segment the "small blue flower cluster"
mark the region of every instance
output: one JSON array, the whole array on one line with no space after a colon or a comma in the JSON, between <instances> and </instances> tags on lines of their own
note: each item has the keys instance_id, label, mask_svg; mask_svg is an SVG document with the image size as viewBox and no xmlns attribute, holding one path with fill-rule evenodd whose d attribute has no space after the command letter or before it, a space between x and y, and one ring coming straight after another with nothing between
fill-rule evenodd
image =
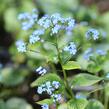
<instances>
[{"instance_id":1,"label":"small blue flower cluster","mask_svg":"<svg viewBox=\"0 0 109 109\"><path fill-rule=\"evenodd\" d=\"M29 43L32 44L33 44L38 41L42 39L38 36L45 34L44 33L44 29L38 29L40 30L35 30L32 34L31 36L30 34Z\"/></svg>"},{"instance_id":2,"label":"small blue flower cluster","mask_svg":"<svg viewBox=\"0 0 109 109\"><path fill-rule=\"evenodd\" d=\"M106 55L107 54L106 51L99 49L95 51L97 52L96 53L102 56Z\"/></svg>"},{"instance_id":3,"label":"small blue flower cluster","mask_svg":"<svg viewBox=\"0 0 109 109\"><path fill-rule=\"evenodd\" d=\"M99 34L98 30L91 28L93 29L89 29L86 33L86 38L89 39L90 39L91 36L94 40L97 40L99 38Z\"/></svg>"},{"instance_id":4,"label":"small blue flower cluster","mask_svg":"<svg viewBox=\"0 0 109 109\"><path fill-rule=\"evenodd\" d=\"M54 94L54 91L58 89L59 89L60 85L61 84L57 81L52 81L54 82L47 81L46 83L41 85L41 86L38 87L37 92L38 94L42 94L43 92L47 92L47 94L49 94L52 99L53 97L53 101L54 103L60 101L62 98L61 94ZM48 105L47 104L43 104L45 105L42 105L42 109L48 109Z\"/></svg>"},{"instance_id":5,"label":"small blue flower cluster","mask_svg":"<svg viewBox=\"0 0 109 109\"><path fill-rule=\"evenodd\" d=\"M62 50L69 52L71 55L75 55L77 51L76 46L74 43L75 42L69 42L71 43Z\"/></svg>"},{"instance_id":6,"label":"small blue flower cluster","mask_svg":"<svg viewBox=\"0 0 109 109\"><path fill-rule=\"evenodd\" d=\"M39 75L43 75L47 73L47 70L41 66L37 68L36 71L36 73L37 71Z\"/></svg>"},{"instance_id":7,"label":"small blue flower cluster","mask_svg":"<svg viewBox=\"0 0 109 109\"><path fill-rule=\"evenodd\" d=\"M50 35L57 34L59 34L57 33L61 30L65 30L67 32L72 32L73 29L75 25L75 20L69 17L70 18L66 18L60 17L62 16L58 13L52 14L51 16L47 15L45 15L41 18L38 21L38 15L36 13L38 12L34 9L31 14L29 13L21 13L18 17L19 20L22 21L22 28L23 30L27 30L31 28L36 24L40 25L37 27L41 28L34 31L33 32L29 37L29 44L33 44L37 42L37 41L44 42L44 39L40 37L40 36L45 34L45 30L48 29L50 29ZM18 51L21 52L26 52L26 45L23 41L22 43L20 46L20 44L17 44ZM71 43L69 47L65 48L69 51L70 51L71 54L75 54L76 52L74 48L74 44ZM25 46L23 46L21 47L22 44L23 45ZM22 50L20 49L22 48Z\"/></svg>"},{"instance_id":8,"label":"small blue flower cluster","mask_svg":"<svg viewBox=\"0 0 109 109\"><path fill-rule=\"evenodd\" d=\"M23 40L18 40L16 43L17 48L18 52L23 52L21 53L26 52L26 45Z\"/></svg>"},{"instance_id":9,"label":"small blue flower cluster","mask_svg":"<svg viewBox=\"0 0 109 109\"><path fill-rule=\"evenodd\" d=\"M18 19L18 20L22 21L21 26L22 24L22 29L25 30L27 30L33 27L33 25L35 25L36 20L37 22L38 17L37 10L35 9L33 9L31 14L29 13L25 13L27 12L19 14Z\"/></svg>"},{"instance_id":10,"label":"small blue flower cluster","mask_svg":"<svg viewBox=\"0 0 109 109\"><path fill-rule=\"evenodd\" d=\"M94 50L92 48L88 48L85 52L84 55L84 59L89 60L90 60L90 57L93 56L94 56ZM95 52L97 55L104 56L108 53L107 52L103 50L99 49L98 48Z\"/></svg>"},{"instance_id":11,"label":"small blue flower cluster","mask_svg":"<svg viewBox=\"0 0 109 109\"><path fill-rule=\"evenodd\" d=\"M50 95L52 95L54 91L60 87L60 83L57 81L53 81L52 83L49 81L45 82L47 83L40 85L42 86L39 86L37 91L39 94L43 94L41 93L46 92Z\"/></svg>"},{"instance_id":12,"label":"small blue flower cluster","mask_svg":"<svg viewBox=\"0 0 109 109\"><path fill-rule=\"evenodd\" d=\"M71 18L66 18L60 17L62 16L58 13L54 13L56 14L52 14L51 16L47 15L43 16L40 20L39 18L38 24L45 29L47 29L51 27L51 32L52 30L51 36L53 34L57 34L59 31L60 30L72 31L75 25L75 20Z\"/></svg>"}]
</instances>

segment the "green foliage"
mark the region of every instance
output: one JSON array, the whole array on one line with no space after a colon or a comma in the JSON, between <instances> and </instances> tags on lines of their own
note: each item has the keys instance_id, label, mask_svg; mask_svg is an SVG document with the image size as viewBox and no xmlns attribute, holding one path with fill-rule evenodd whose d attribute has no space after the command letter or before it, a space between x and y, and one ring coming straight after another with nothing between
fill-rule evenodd
<instances>
[{"instance_id":1,"label":"green foliage","mask_svg":"<svg viewBox=\"0 0 109 109\"><path fill-rule=\"evenodd\" d=\"M63 67L66 71L67 70L80 69L81 68L79 64L75 61L68 61L67 63L63 65Z\"/></svg>"},{"instance_id":2,"label":"green foliage","mask_svg":"<svg viewBox=\"0 0 109 109\"><path fill-rule=\"evenodd\" d=\"M67 103L68 109L85 109L86 106L88 102L86 99L75 99L71 100Z\"/></svg>"},{"instance_id":3,"label":"green foliage","mask_svg":"<svg viewBox=\"0 0 109 109\"><path fill-rule=\"evenodd\" d=\"M53 99L45 99L37 102L36 103L41 105L46 104L51 105L53 103Z\"/></svg>"},{"instance_id":4,"label":"green foliage","mask_svg":"<svg viewBox=\"0 0 109 109\"><path fill-rule=\"evenodd\" d=\"M104 90L105 92L105 94L108 98L109 96L109 84L108 82L105 86Z\"/></svg>"},{"instance_id":5,"label":"green foliage","mask_svg":"<svg viewBox=\"0 0 109 109\"><path fill-rule=\"evenodd\" d=\"M71 81L70 80L70 85L71 83L72 87L81 86L89 86L94 84L102 80L103 78L98 77L93 75L82 73L84 74L80 73L82 74L79 74L73 77Z\"/></svg>"},{"instance_id":6,"label":"green foliage","mask_svg":"<svg viewBox=\"0 0 109 109\"><path fill-rule=\"evenodd\" d=\"M84 109L104 109L104 106L103 105L100 101L96 100L90 100L86 108Z\"/></svg>"},{"instance_id":7,"label":"green foliage","mask_svg":"<svg viewBox=\"0 0 109 109\"><path fill-rule=\"evenodd\" d=\"M5 102L1 100L0 101L0 109L33 109L31 105L27 103L24 99L18 98L11 98L9 99Z\"/></svg>"},{"instance_id":8,"label":"green foliage","mask_svg":"<svg viewBox=\"0 0 109 109\"><path fill-rule=\"evenodd\" d=\"M0 83L1 83L7 86L14 86L19 84L23 82L25 77L28 73L28 71L24 69L18 69L20 70L17 69L13 70L14 66L13 68L11 67L7 67L3 69L2 69L0 73Z\"/></svg>"},{"instance_id":9,"label":"green foliage","mask_svg":"<svg viewBox=\"0 0 109 109\"><path fill-rule=\"evenodd\" d=\"M87 107L88 101L85 99L73 99L69 101L66 103L62 103L64 104L59 105L58 109L85 109L86 105Z\"/></svg>"},{"instance_id":10,"label":"green foliage","mask_svg":"<svg viewBox=\"0 0 109 109\"><path fill-rule=\"evenodd\" d=\"M37 4L40 4L41 8L47 13L50 14L56 12L64 13L64 15L69 15L70 14L71 16L71 13L66 10L75 9L78 5L79 0L78 2L78 0L74 1L76 0L68 0L70 1L64 0L59 0L61 1L55 0L51 0L53 1L48 0L42 1L44 0L37 0ZM49 8L48 6L49 4Z\"/></svg>"},{"instance_id":11,"label":"green foliage","mask_svg":"<svg viewBox=\"0 0 109 109\"><path fill-rule=\"evenodd\" d=\"M3 100L0 100L0 109L6 109L6 106Z\"/></svg>"},{"instance_id":12,"label":"green foliage","mask_svg":"<svg viewBox=\"0 0 109 109\"><path fill-rule=\"evenodd\" d=\"M59 104L58 109L69 109L67 107L67 103L64 103L60 105Z\"/></svg>"},{"instance_id":13,"label":"green foliage","mask_svg":"<svg viewBox=\"0 0 109 109\"><path fill-rule=\"evenodd\" d=\"M55 81L59 81L62 85L63 83L59 76L53 73L48 73L50 74L47 74L43 76L40 77L34 81L31 85L31 87L40 86L40 85L45 83L47 81L52 81L50 82Z\"/></svg>"},{"instance_id":14,"label":"green foliage","mask_svg":"<svg viewBox=\"0 0 109 109\"><path fill-rule=\"evenodd\" d=\"M98 11L96 6L91 6L88 8L82 5L82 0L80 5L78 0L32 0L34 1L26 0L1 0L0 9L1 27L6 32L0 35L0 40L6 35L6 40L7 42L8 32L12 35L13 43L9 46L7 51L11 54L11 58L12 64L8 63L3 63L7 66L0 69L0 98L4 98L8 99L7 101L0 100L0 109L33 109L25 100L17 98L13 98L9 99L13 93L15 89L16 93L20 93L16 91L16 86L19 87L22 83L26 83L31 80L25 79L26 77L31 75L27 68L31 71L37 66L41 65L45 65L45 61L43 62L42 60L46 60L46 62L50 67L51 72L54 72L59 69L52 64L58 64L59 60L57 57L57 53L56 49L50 42L55 42L55 36L51 37L48 30L46 34L43 36L45 41L49 40L41 45L40 43L36 43L34 47L29 48L33 50L40 51L40 53L30 52L24 55L18 53L15 47L15 42L13 42L19 38L23 38L26 42L28 40L27 35L29 36L32 32L34 28L29 32L25 32L20 30L20 26L17 20L18 13L26 11L30 11L34 7L38 8L39 13L40 17L44 14L61 13L65 16L74 17L78 23L77 24L71 36L68 35L62 31L59 35L58 43L60 51L60 56L62 60L64 70L72 70L76 69L74 75L78 69L85 72L86 71L99 76L89 74L81 73L71 78L71 79L68 83L70 87L83 86L90 86L100 82L99 85L104 88L103 93L99 96L104 96L109 97L109 88L108 79L102 81L104 77L109 71L109 56L100 56L96 55L92 56L90 61L83 59L83 54L87 48L92 47L95 49L99 49L99 48L104 50L109 51L109 22L109 11L101 15ZM50 73L40 77L31 84L32 87L35 87L45 83L47 81L58 81L62 84L59 90L60 93L65 91L64 96L66 99L65 103L59 105L58 109L104 109L103 104L96 100L91 100L89 95L89 102L85 99L76 99L70 100L67 104L67 98L71 99L69 90L66 88L66 84L64 84L64 80L54 73ZM74 41L77 45L77 55L72 56L68 53L61 52L62 48L70 41ZM93 27L96 28L100 31L100 37L97 41L90 40L86 40L85 33L88 29ZM45 99L36 103L40 104L51 104L53 103L52 99ZM1 42L0 47L0 57L2 51L5 47ZM101 37L105 29L108 37ZM77 61L68 61L71 59ZM101 100L104 104L105 104L105 101ZM94 95L92 98L96 98ZM34 29L39 28L38 26ZM66 76L66 80L68 79ZM88 25L87 23L88 20ZM13 37L16 36L18 37ZM23 65L23 70L22 68Z\"/></svg>"}]
</instances>

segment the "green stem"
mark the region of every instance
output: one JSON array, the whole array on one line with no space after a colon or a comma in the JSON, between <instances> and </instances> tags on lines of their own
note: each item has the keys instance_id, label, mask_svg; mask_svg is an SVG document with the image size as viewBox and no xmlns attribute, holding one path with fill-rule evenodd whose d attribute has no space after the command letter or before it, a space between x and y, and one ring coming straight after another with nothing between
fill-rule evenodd
<instances>
[{"instance_id":1,"label":"green stem","mask_svg":"<svg viewBox=\"0 0 109 109\"><path fill-rule=\"evenodd\" d=\"M109 100L107 95L105 93L105 100L104 105L104 109L108 109L108 100Z\"/></svg>"},{"instance_id":2,"label":"green stem","mask_svg":"<svg viewBox=\"0 0 109 109\"><path fill-rule=\"evenodd\" d=\"M67 78L66 71L64 70L61 58L59 49L57 39L56 37L56 47L58 54L58 58L61 65L64 77L64 82L67 89L68 90L71 97L72 98L74 98L74 95L71 88L68 83Z\"/></svg>"}]
</instances>

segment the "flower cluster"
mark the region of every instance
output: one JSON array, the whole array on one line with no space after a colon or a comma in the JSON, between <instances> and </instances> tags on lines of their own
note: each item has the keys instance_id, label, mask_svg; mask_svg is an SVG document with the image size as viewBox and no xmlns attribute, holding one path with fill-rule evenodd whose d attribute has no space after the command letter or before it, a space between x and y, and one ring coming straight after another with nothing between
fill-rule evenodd
<instances>
[{"instance_id":1,"label":"flower cluster","mask_svg":"<svg viewBox=\"0 0 109 109\"><path fill-rule=\"evenodd\" d=\"M91 28L93 29L89 29L86 33L86 38L89 39L90 39L91 36L94 40L97 40L99 38L99 34L98 30Z\"/></svg>"},{"instance_id":2,"label":"flower cluster","mask_svg":"<svg viewBox=\"0 0 109 109\"><path fill-rule=\"evenodd\" d=\"M37 72L39 73L37 74L43 75L47 73L47 70L41 66L37 68L36 71Z\"/></svg>"},{"instance_id":3,"label":"flower cluster","mask_svg":"<svg viewBox=\"0 0 109 109\"><path fill-rule=\"evenodd\" d=\"M38 40L39 41L43 42L44 40L45 39L41 38L41 35L44 35L46 31L44 30L49 29L50 31L50 35L57 34L59 34L57 33L61 30L65 30L67 32L71 32L73 29L75 25L75 20L69 17L70 18L64 18L58 13L52 14L51 16L47 15L45 15L39 19L38 18L37 11L34 9L31 14L29 13L21 13L18 17L19 20L22 21L22 28L23 30L27 30L33 27L35 24L39 26L38 27L39 29L34 30L32 34L29 37L29 42L27 43L31 44L35 44ZM70 45L64 49L66 50L64 51L69 51L71 55L72 54L75 54L76 52L76 48L74 44L75 43L70 43ZM19 44L16 44L17 46L18 51L21 52L26 52L26 44L22 41L21 40Z\"/></svg>"},{"instance_id":4,"label":"flower cluster","mask_svg":"<svg viewBox=\"0 0 109 109\"><path fill-rule=\"evenodd\" d=\"M38 95L39 94L43 94L41 93L45 92L50 95L51 98L53 98L53 102L60 101L62 97L61 94L55 94L54 91L58 89L59 89L60 85L61 84L57 81L52 81L54 82L47 81L46 83L39 86L37 90ZM48 105L47 104L43 104L45 105L42 105L42 109L48 109Z\"/></svg>"},{"instance_id":5,"label":"flower cluster","mask_svg":"<svg viewBox=\"0 0 109 109\"><path fill-rule=\"evenodd\" d=\"M49 81L45 82L47 83L40 85L42 86L39 86L37 91L39 94L43 94L41 93L46 92L50 95L52 95L54 91L60 87L60 83L57 81L53 81L52 83Z\"/></svg>"},{"instance_id":6,"label":"flower cluster","mask_svg":"<svg viewBox=\"0 0 109 109\"><path fill-rule=\"evenodd\" d=\"M74 43L75 42L70 42L70 44L64 48L64 51L66 51L73 55L75 55L77 51L76 46Z\"/></svg>"},{"instance_id":7,"label":"flower cluster","mask_svg":"<svg viewBox=\"0 0 109 109\"><path fill-rule=\"evenodd\" d=\"M38 36L45 34L44 33L44 29L38 29L40 30L36 30L31 34L33 35L30 35L29 39L29 43L32 44L33 44L38 41L42 39Z\"/></svg>"},{"instance_id":8,"label":"flower cluster","mask_svg":"<svg viewBox=\"0 0 109 109\"><path fill-rule=\"evenodd\" d=\"M85 51L84 55L84 59L89 60L92 55L93 57L95 52L95 54L102 56L105 56L106 55L106 51L99 49L97 49L94 53L94 50L93 48L89 48Z\"/></svg>"},{"instance_id":9,"label":"flower cluster","mask_svg":"<svg viewBox=\"0 0 109 109\"><path fill-rule=\"evenodd\" d=\"M35 25L36 20L37 22L38 17L37 10L35 9L33 9L31 14L29 13L25 13L27 12L19 14L18 19L18 20L22 21L21 26L22 24L22 29L25 30L27 30L33 27L33 25Z\"/></svg>"},{"instance_id":10,"label":"flower cluster","mask_svg":"<svg viewBox=\"0 0 109 109\"><path fill-rule=\"evenodd\" d=\"M97 52L96 53L102 56L106 55L106 51L99 49L95 51Z\"/></svg>"},{"instance_id":11,"label":"flower cluster","mask_svg":"<svg viewBox=\"0 0 109 109\"><path fill-rule=\"evenodd\" d=\"M72 31L75 25L75 20L71 18L66 18L60 17L62 16L58 13L54 13L56 14L52 14L51 16L47 15L43 16L42 18L38 20L38 24L45 29L47 29L51 27L51 36L52 34L56 34L60 31L58 30L66 30L68 33L68 31Z\"/></svg>"},{"instance_id":12,"label":"flower cluster","mask_svg":"<svg viewBox=\"0 0 109 109\"><path fill-rule=\"evenodd\" d=\"M21 53L26 52L26 45L23 40L18 40L16 43L17 48L18 52L23 52Z\"/></svg>"}]
</instances>

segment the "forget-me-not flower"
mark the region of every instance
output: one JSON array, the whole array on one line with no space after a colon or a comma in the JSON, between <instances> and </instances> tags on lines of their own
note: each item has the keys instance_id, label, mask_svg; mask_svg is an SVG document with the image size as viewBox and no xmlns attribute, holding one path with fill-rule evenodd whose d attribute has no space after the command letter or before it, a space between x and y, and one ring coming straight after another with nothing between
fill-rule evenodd
<instances>
[{"instance_id":1,"label":"forget-me-not flower","mask_svg":"<svg viewBox=\"0 0 109 109\"><path fill-rule=\"evenodd\" d=\"M43 16L40 20L39 18L38 24L46 29L50 27L51 23L50 17L47 15Z\"/></svg>"},{"instance_id":2,"label":"forget-me-not flower","mask_svg":"<svg viewBox=\"0 0 109 109\"><path fill-rule=\"evenodd\" d=\"M48 104L44 104L40 107L42 107L42 109L49 109L49 108Z\"/></svg>"},{"instance_id":3,"label":"forget-me-not flower","mask_svg":"<svg viewBox=\"0 0 109 109\"><path fill-rule=\"evenodd\" d=\"M43 75L47 73L47 70L41 66L37 68L36 71L37 72L39 73L37 74Z\"/></svg>"},{"instance_id":4,"label":"forget-me-not flower","mask_svg":"<svg viewBox=\"0 0 109 109\"><path fill-rule=\"evenodd\" d=\"M74 42L70 42L70 44L64 48L64 51L67 51L71 54L75 55L77 51L76 44L75 46Z\"/></svg>"},{"instance_id":5,"label":"forget-me-not flower","mask_svg":"<svg viewBox=\"0 0 109 109\"><path fill-rule=\"evenodd\" d=\"M60 87L60 83L57 81L53 81L52 84L56 90L57 89Z\"/></svg>"},{"instance_id":6,"label":"forget-me-not flower","mask_svg":"<svg viewBox=\"0 0 109 109\"><path fill-rule=\"evenodd\" d=\"M23 30L27 30L33 27L38 18L38 14L36 13L35 8L30 15L30 13L25 13L27 12L19 14L18 19L19 20L21 21L21 25Z\"/></svg>"},{"instance_id":7,"label":"forget-me-not flower","mask_svg":"<svg viewBox=\"0 0 109 109\"><path fill-rule=\"evenodd\" d=\"M96 53L103 56L106 55L106 51L99 49L95 51L97 52Z\"/></svg>"},{"instance_id":8,"label":"forget-me-not flower","mask_svg":"<svg viewBox=\"0 0 109 109\"><path fill-rule=\"evenodd\" d=\"M94 40L97 40L99 38L99 34L98 30L91 28L93 29L89 29L86 33L86 38L89 39L90 39L91 36Z\"/></svg>"},{"instance_id":9,"label":"forget-me-not flower","mask_svg":"<svg viewBox=\"0 0 109 109\"><path fill-rule=\"evenodd\" d=\"M18 52L23 52L21 53L26 52L26 45L23 40L18 40L16 43L17 48Z\"/></svg>"}]
</instances>

